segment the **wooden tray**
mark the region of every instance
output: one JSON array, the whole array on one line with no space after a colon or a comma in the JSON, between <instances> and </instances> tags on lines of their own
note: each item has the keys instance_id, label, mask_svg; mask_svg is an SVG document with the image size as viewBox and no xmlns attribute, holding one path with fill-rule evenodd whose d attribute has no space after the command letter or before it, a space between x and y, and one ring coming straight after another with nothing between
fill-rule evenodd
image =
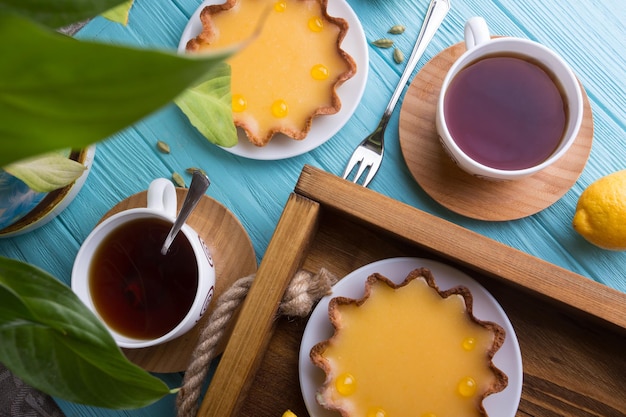
<instances>
[{"instance_id":1,"label":"wooden tray","mask_svg":"<svg viewBox=\"0 0 626 417\"><path fill-rule=\"evenodd\" d=\"M215 294L209 308L197 325L184 335L163 344L146 348L134 349L122 349L129 360L149 371L165 373L184 371L187 367L193 351L197 344L201 329L215 308L217 298L238 279L256 272L256 257L250 238L237 218L223 205L209 196L204 195L186 222L204 239L216 264L216 277ZM117 204L104 215L101 221L123 210L139 207L147 207L147 192L144 191L133 195ZM188 189L176 188L178 211L181 207ZM217 348L218 353L224 349L224 343Z\"/></svg>"},{"instance_id":2,"label":"wooden tray","mask_svg":"<svg viewBox=\"0 0 626 417\"><path fill-rule=\"evenodd\" d=\"M500 221L519 219L536 213L550 206L558 200L573 186L584 169L592 148L593 136L593 123L592 110L585 90L581 87L584 104L583 120L576 140L568 152L551 166L532 176L514 181L489 181L471 175L460 169L447 154L440 143L435 124L436 107L443 80L448 70L454 62L466 50L465 43L458 43L442 51L425 64L413 80L404 98L399 121L399 137L402 153L410 172L421 187L435 200L445 207L459 214L479 220Z\"/></svg>"},{"instance_id":3,"label":"wooden tray","mask_svg":"<svg viewBox=\"0 0 626 417\"><path fill-rule=\"evenodd\" d=\"M207 417L248 416L281 416L286 409L291 409L300 417L308 416L300 391L298 376L298 351L306 320L276 319L277 306L288 282L300 267L316 273L323 266L340 277L361 266L377 260L400 256L414 256L439 260L465 271L494 295L506 312L514 327L521 347L524 370L522 396L517 416L626 416L626 391L623 386L626 373L626 294L526 254L456 225L309 166L305 166L293 193L287 203L222 357L204 398L198 415Z\"/></svg>"}]
</instances>

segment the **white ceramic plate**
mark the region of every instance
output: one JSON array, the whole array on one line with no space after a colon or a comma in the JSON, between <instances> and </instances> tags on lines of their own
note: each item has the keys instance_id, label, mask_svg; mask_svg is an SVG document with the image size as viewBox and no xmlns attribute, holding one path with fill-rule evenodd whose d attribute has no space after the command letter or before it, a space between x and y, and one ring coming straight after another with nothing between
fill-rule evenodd
<instances>
[{"instance_id":1,"label":"white ceramic plate","mask_svg":"<svg viewBox=\"0 0 626 417\"><path fill-rule=\"evenodd\" d=\"M0 231L0 238L12 237L26 233L36 229L48 223L60 214L76 197L83 186L90 172L96 152L96 145L94 144L82 151L82 157L81 161L86 168L82 175L73 183L56 192L60 193L60 197L48 206L42 207L38 217L33 219L27 223L21 220L22 225L17 229L15 227L7 227L4 231ZM16 224L21 222L19 220Z\"/></svg>"},{"instance_id":2,"label":"white ceramic plate","mask_svg":"<svg viewBox=\"0 0 626 417\"><path fill-rule=\"evenodd\" d=\"M363 297L365 281L369 275L378 272L398 284L414 269L424 267L431 270L440 289L445 290L458 285L466 286L472 292L474 303L474 315L481 320L492 321L502 326L506 332L506 338L504 344L496 353L493 360L494 364L508 376L508 385L502 392L488 396L483 403L489 415L501 417L515 417L521 396L523 375L521 353L514 329L505 313L493 296L474 280L460 271L447 265L431 260L416 258L391 258L366 265L350 273L333 287L333 293L321 299L311 315L304 332L299 353L299 374L302 393L309 414L313 417L335 417L339 414L324 409L316 402L315 393L324 381L324 372L312 364L309 355L311 348L319 342L329 338L334 332L328 317L328 305L331 297L342 296L358 299Z\"/></svg>"},{"instance_id":3,"label":"white ceramic plate","mask_svg":"<svg viewBox=\"0 0 626 417\"><path fill-rule=\"evenodd\" d=\"M319 116L314 119L310 130L306 138L302 140L295 140L281 134L275 135L265 147L258 147L250 143L242 129L238 129L239 144L229 148L223 147L226 151L236 155L252 159L263 160L276 160L288 158L306 153L323 144L337 133L350 118L358 106L364 91L368 74L369 64L368 46L362 26L357 16L345 0L333 0L328 3L328 15L345 19L349 25L349 29L342 43L342 48L355 60L357 67L356 74L339 87L337 91L342 103L342 109L337 114ZM178 47L178 53L185 53L186 43L201 32L202 28L199 16L204 6L223 3L221 0L205 0L193 14L183 32Z\"/></svg>"}]
</instances>

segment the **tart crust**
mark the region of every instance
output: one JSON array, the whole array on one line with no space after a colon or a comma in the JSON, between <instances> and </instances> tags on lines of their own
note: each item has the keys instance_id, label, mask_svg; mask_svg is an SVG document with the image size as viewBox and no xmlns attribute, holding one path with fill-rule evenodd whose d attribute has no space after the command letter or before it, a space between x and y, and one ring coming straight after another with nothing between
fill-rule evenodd
<instances>
[{"instance_id":1,"label":"tart crust","mask_svg":"<svg viewBox=\"0 0 626 417\"><path fill-rule=\"evenodd\" d=\"M499 325L493 322L478 320L473 313L473 298L469 289L461 285L444 291L440 290L431 271L425 268L418 268L409 273L402 283L396 284L381 274L375 273L369 276L366 281L364 296L360 299L354 299L340 296L329 300L329 319L334 328L334 335L328 339L320 342L313 347L310 352L310 357L314 365L322 369L326 375L325 381L317 394L317 402L325 408L339 412L342 417L354 417L351 412L334 403L330 396L330 386L333 382L334 372L331 364L324 354L328 347L334 343L337 335L342 329L341 314L339 310L343 305L351 305L360 306L367 302L371 295L373 286L381 282L395 290L402 288L414 280L419 279L423 280L444 299L454 295L460 295L465 303L465 311L468 318L473 322L486 329L494 335L492 344L485 354L488 361L487 365L494 377L494 381L482 394L477 411L480 416L488 416L482 402L487 396L504 390L508 384L508 376L495 366L492 361L493 357L503 344L506 336L505 330Z\"/></svg>"},{"instance_id":2,"label":"tart crust","mask_svg":"<svg viewBox=\"0 0 626 417\"><path fill-rule=\"evenodd\" d=\"M353 58L341 48L341 44L347 33L349 26L348 22L342 18L330 16L327 10L328 0L288 0L292 1L317 1L321 7L321 12L324 23L333 25L339 28L336 44L336 52L346 66L346 70L336 75L334 83L329 94L330 104L317 107L312 106L310 115L306 119L302 128L298 129L282 126L271 126L265 134L256 134L251 123L238 117L234 114L235 125L243 129L251 143L260 147L267 145L275 134L281 133L295 140L305 139L310 130L314 118L318 116L336 114L341 108L341 101L337 93L337 88L356 74L357 66ZM238 2L249 1L252 0L228 0L222 4L206 6L201 12L200 17L203 29L198 36L188 41L185 49L189 52L198 52L210 46L218 30L214 25L213 16L236 6ZM275 47L280 48L279 44Z\"/></svg>"}]
</instances>

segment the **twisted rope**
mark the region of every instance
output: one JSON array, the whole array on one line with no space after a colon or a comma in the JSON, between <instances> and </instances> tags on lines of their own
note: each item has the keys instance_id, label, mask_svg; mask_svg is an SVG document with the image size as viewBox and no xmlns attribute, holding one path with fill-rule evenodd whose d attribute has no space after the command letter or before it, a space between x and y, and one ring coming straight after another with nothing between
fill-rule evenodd
<instances>
[{"instance_id":1,"label":"twisted rope","mask_svg":"<svg viewBox=\"0 0 626 417\"><path fill-rule=\"evenodd\" d=\"M207 321L200 334L199 341L193 352L189 365L185 373L182 386L177 395L176 401L178 417L195 417L199 407L199 399L202 387L209 370L209 365L215 356L216 347L223 338L227 325L235 312L245 298L256 275L254 274L239 279L225 292L218 298L216 307ZM278 314L293 317L304 317L309 314L314 304L322 297L330 293L332 285L337 282L337 278L323 267L316 275L302 270L296 273L286 290L278 310Z\"/></svg>"}]
</instances>

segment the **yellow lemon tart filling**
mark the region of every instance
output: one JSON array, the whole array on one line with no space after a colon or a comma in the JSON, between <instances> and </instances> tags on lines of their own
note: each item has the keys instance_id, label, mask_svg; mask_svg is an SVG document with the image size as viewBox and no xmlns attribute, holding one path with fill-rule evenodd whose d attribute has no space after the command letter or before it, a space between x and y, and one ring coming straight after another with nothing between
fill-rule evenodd
<instances>
[{"instance_id":1,"label":"yellow lemon tart filling","mask_svg":"<svg viewBox=\"0 0 626 417\"><path fill-rule=\"evenodd\" d=\"M390 417L395 416L435 417L458 416L487 416L481 401L489 394L501 391L507 384L507 376L493 365L492 358L504 341L505 330L497 324L478 320L472 315L472 296L467 288L459 287L443 292L439 291L429 270L419 269L412 272L399 286L377 273L367 279L365 296L360 301L337 296L329 303L329 315L336 332L331 338L314 346L311 351L311 360L326 372L326 379L317 396L319 403L327 409L339 411L342 416Z\"/></svg>"},{"instance_id":2,"label":"yellow lemon tart filling","mask_svg":"<svg viewBox=\"0 0 626 417\"><path fill-rule=\"evenodd\" d=\"M256 30L258 23L262 22L261 32L243 49L227 61L231 67L231 84L233 117L236 125L244 129L250 141L258 146L265 146L277 132L296 139L304 139L309 131L314 116L337 113L342 105L335 89L355 74L356 66L352 58L339 47L349 26L345 20L329 16L326 10L327 0L228 0L225 4L205 7L201 13L203 32L187 43L187 50L192 52L220 48L248 39Z\"/></svg>"}]
</instances>

